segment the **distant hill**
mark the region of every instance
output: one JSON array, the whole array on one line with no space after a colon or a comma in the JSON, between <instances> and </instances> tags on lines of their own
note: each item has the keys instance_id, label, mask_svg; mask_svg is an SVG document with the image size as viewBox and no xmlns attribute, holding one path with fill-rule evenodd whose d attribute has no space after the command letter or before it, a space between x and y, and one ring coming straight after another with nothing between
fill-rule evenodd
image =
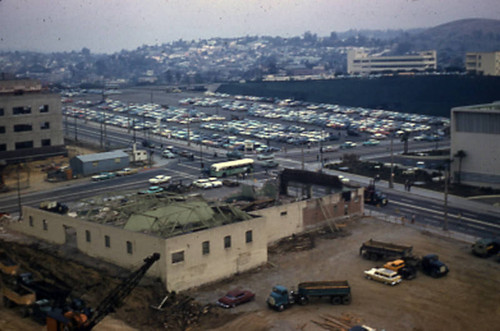
<instances>
[{"instance_id":1,"label":"distant hill","mask_svg":"<svg viewBox=\"0 0 500 331\"><path fill-rule=\"evenodd\" d=\"M408 51L437 50L438 60L438 64L459 66L463 66L466 52L483 52L500 51L500 20L490 19L464 19L443 24L414 34L408 34L404 37L398 38L398 46L395 53L402 53Z\"/></svg>"}]
</instances>

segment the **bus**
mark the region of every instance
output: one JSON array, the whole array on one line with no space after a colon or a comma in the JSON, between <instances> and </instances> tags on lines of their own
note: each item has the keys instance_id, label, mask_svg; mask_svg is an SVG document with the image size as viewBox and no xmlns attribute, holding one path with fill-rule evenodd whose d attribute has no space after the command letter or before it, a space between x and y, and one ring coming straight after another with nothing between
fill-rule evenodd
<instances>
[{"instance_id":1,"label":"bus","mask_svg":"<svg viewBox=\"0 0 500 331\"><path fill-rule=\"evenodd\" d=\"M245 173L249 173L253 171L254 160L250 158L245 158L243 159L236 160L217 163L212 164L210 168L210 175L216 177L225 177Z\"/></svg>"}]
</instances>

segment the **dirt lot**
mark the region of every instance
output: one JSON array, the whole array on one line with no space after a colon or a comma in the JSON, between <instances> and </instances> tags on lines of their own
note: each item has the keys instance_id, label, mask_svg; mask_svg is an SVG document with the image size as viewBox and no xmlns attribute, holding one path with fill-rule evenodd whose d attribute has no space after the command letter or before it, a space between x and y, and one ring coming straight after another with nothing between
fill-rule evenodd
<instances>
[{"instance_id":1,"label":"dirt lot","mask_svg":"<svg viewBox=\"0 0 500 331\"><path fill-rule=\"evenodd\" d=\"M236 276L222 282L193 290L186 293L198 301L193 303L188 297L178 296L177 303L168 303L164 311L160 312L151 309L149 305L157 305L166 294L158 283L150 280L143 286L136 289L126 301L126 305L101 323L95 330L126 330L123 321L139 330L270 330L341 330L318 326L328 319L335 318L348 325L363 324L389 331L396 330L496 330L500 321L500 264L492 259L482 259L470 255L470 244L440 238L409 227L387 223L371 218L363 218L346 225L343 235L330 240L319 235L314 239L315 248L296 252L280 252L269 256L270 263L257 270ZM414 254L438 253L440 257L450 268L450 272L445 278L435 279L420 274L416 279L404 282L394 287L368 280L363 277L363 271L374 266L375 262L361 259L358 254L360 244L370 238L414 245ZM85 265L90 261L60 263L61 259L40 252L47 249L44 245L31 244L17 248L21 257L27 260L32 253L31 263L38 262L53 269L54 274L75 285L75 291L93 303L114 285L120 270L100 263L99 267L106 269L107 275ZM350 306L334 306L322 300L312 301L308 306L295 306L281 313L267 309L265 300L272 286L278 284L293 287L301 281L347 279L352 287L353 301ZM213 303L228 290L235 287L243 287L256 292L256 300L229 311L214 307ZM13 311L2 308L0 312L0 330L38 329L42 328L26 319L22 319ZM52 249L48 253L67 257L73 255ZM188 325L189 320L194 321L193 325ZM75 254L75 260L81 259Z\"/></svg>"}]
</instances>

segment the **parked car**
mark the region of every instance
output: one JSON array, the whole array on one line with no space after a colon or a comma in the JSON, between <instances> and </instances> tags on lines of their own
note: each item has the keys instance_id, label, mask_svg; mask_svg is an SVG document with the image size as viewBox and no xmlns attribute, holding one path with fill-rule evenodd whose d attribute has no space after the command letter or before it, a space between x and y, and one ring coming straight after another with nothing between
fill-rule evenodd
<instances>
[{"instance_id":1,"label":"parked car","mask_svg":"<svg viewBox=\"0 0 500 331\"><path fill-rule=\"evenodd\" d=\"M115 173L111 172L102 172L98 174L91 177L92 180L94 181L98 181L110 179L115 177L116 175Z\"/></svg>"},{"instance_id":2,"label":"parked car","mask_svg":"<svg viewBox=\"0 0 500 331\"><path fill-rule=\"evenodd\" d=\"M123 176L130 175L138 173L138 169L132 168L124 168L124 169L117 171L116 175L119 176Z\"/></svg>"},{"instance_id":3,"label":"parked car","mask_svg":"<svg viewBox=\"0 0 500 331\"><path fill-rule=\"evenodd\" d=\"M227 294L219 299L218 298L217 305L218 305L224 308L233 308L240 304L241 304L254 300L255 296L256 295L252 292L247 290L238 290L238 289L227 292Z\"/></svg>"},{"instance_id":4,"label":"parked car","mask_svg":"<svg viewBox=\"0 0 500 331\"><path fill-rule=\"evenodd\" d=\"M147 190L139 191L138 194L153 194L160 193L164 191L164 188L163 188L159 186L150 186Z\"/></svg>"},{"instance_id":5,"label":"parked car","mask_svg":"<svg viewBox=\"0 0 500 331\"><path fill-rule=\"evenodd\" d=\"M152 184L160 184L167 183L171 180L171 176L165 175L158 175L154 177L150 179L149 178L149 183Z\"/></svg>"},{"instance_id":6,"label":"parked car","mask_svg":"<svg viewBox=\"0 0 500 331\"><path fill-rule=\"evenodd\" d=\"M371 279L393 286L400 283L402 279L400 275L395 271L384 268L372 268L369 270L364 271L365 276L367 279Z\"/></svg>"}]
</instances>

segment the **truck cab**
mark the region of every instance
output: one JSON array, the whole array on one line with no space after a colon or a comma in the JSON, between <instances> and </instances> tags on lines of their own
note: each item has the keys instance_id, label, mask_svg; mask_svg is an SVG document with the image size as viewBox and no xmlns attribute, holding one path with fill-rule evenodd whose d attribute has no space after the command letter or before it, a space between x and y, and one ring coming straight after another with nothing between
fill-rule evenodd
<instances>
[{"instance_id":1,"label":"truck cab","mask_svg":"<svg viewBox=\"0 0 500 331\"><path fill-rule=\"evenodd\" d=\"M290 305L294 303L294 298L293 293L289 293L286 287L279 285L273 286L273 288L267 300L267 303L269 307L277 310L282 311Z\"/></svg>"},{"instance_id":2,"label":"truck cab","mask_svg":"<svg viewBox=\"0 0 500 331\"><path fill-rule=\"evenodd\" d=\"M375 190L375 188L373 184L372 184L365 188L364 193L364 202L368 204L379 206L386 206L388 203L388 199L386 195L379 191Z\"/></svg>"},{"instance_id":3,"label":"truck cab","mask_svg":"<svg viewBox=\"0 0 500 331\"><path fill-rule=\"evenodd\" d=\"M449 272L449 268L442 262L441 262L436 254L428 254L422 258L421 265L422 271L428 275L429 275L435 278L440 277L445 275Z\"/></svg>"},{"instance_id":4,"label":"truck cab","mask_svg":"<svg viewBox=\"0 0 500 331\"><path fill-rule=\"evenodd\" d=\"M483 238L475 242L472 246L472 253L477 256L482 257L487 257L495 254L499 252L500 250L500 238Z\"/></svg>"}]
</instances>

